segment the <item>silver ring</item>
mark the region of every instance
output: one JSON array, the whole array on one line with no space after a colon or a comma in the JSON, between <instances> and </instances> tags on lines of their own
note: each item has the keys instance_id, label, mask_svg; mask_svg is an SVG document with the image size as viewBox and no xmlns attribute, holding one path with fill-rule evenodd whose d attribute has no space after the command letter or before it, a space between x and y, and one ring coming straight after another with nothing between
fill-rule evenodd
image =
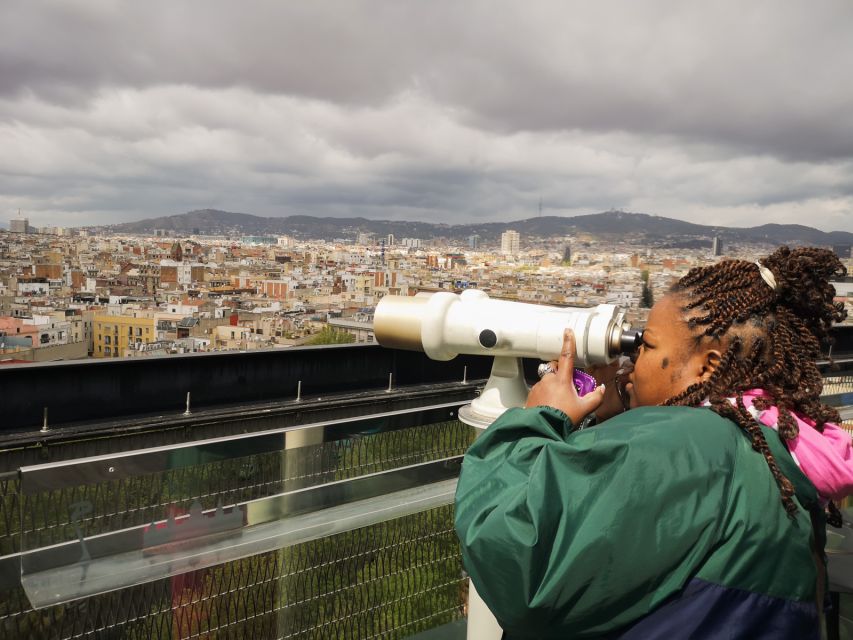
<instances>
[{"instance_id":1,"label":"silver ring","mask_svg":"<svg viewBox=\"0 0 853 640\"><path fill-rule=\"evenodd\" d=\"M549 373L556 374L556 372L552 367L550 363L542 363L538 366L537 373L540 379Z\"/></svg>"}]
</instances>

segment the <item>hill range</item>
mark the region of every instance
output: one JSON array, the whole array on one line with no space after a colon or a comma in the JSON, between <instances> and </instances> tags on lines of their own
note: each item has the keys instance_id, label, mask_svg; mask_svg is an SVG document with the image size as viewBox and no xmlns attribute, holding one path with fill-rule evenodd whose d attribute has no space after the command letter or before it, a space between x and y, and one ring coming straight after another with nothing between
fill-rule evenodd
<instances>
[{"instance_id":1,"label":"hill range","mask_svg":"<svg viewBox=\"0 0 853 640\"><path fill-rule=\"evenodd\" d=\"M107 226L107 230L119 233L153 234L160 229L174 234L237 235L290 235L300 239L327 239L341 238L354 240L358 233L367 232L382 236L392 234L399 240L405 237L427 239L440 238L463 241L475 233L485 242L495 242L505 230L513 229L525 237L557 237L584 234L599 237L631 236L651 244L674 246L703 246L716 235L726 242L771 244L846 245L853 245L853 233L842 231L827 232L801 225L768 224L746 228L701 225L654 215L613 211L569 217L543 216L510 222L475 223L454 225L394 220L372 220L365 218L338 218L303 216L267 217L210 209L204 209L181 214Z\"/></svg>"}]
</instances>

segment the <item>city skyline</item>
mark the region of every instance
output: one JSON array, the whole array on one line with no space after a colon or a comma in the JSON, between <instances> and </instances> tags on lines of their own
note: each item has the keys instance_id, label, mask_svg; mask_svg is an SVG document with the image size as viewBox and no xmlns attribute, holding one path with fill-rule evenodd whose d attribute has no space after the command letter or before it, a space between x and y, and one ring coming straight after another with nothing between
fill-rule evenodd
<instances>
[{"instance_id":1,"label":"city skyline","mask_svg":"<svg viewBox=\"0 0 853 640\"><path fill-rule=\"evenodd\" d=\"M853 6L839 1L815 5L806 2L696 5L544 2L531 7L508 3L363 3L294 5L257 1L250 10L222 2L157 3L131 7L108 0L61 4L6 4L0 10L0 136L5 146L0 165L0 218L7 222L19 210L37 226L105 225L205 208L245 211L264 216L304 215L446 222L503 222L542 214L567 216L619 208L720 226L804 224L826 231L853 231L853 90L838 78L853 60Z\"/></svg>"}]
</instances>

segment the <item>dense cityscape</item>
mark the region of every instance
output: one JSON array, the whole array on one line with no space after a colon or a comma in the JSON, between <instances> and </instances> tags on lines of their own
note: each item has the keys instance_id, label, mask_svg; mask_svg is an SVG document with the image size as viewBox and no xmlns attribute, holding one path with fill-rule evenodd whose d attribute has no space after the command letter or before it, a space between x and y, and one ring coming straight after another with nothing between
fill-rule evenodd
<instances>
[{"instance_id":1,"label":"dense cityscape","mask_svg":"<svg viewBox=\"0 0 853 640\"><path fill-rule=\"evenodd\" d=\"M853 60L853 3L831 2L279 2L69 0L0 3L0 623L0 640L542 640L555 638L853 640L853 86L839 80Z\"/></svg>"},{"instance_id":2,"label":"dense cityscape","mask_svg":"<svg viewBox=\"0 0 853 640\"><path fill-rule=\"evenodd\" d=\"M305 240L289 236L192 235L159 229L154 235L97 233L87 229L33 228L25 218L10 219L9 231L0 231L0 362L7 364L90 358L132 358L215 351L285 348L298 345L373 341L372 322L375 305L385 294L410 296L422 291L484 289L492 297L533 303L585 307L607 302L627 308L629 320L642 325L655 296L691 268L729 257L753 259L773 249L770 244L726 244L718 237L697 248L677 248L603 239L592 234L545 238L525 237L510 229L496 242L485 242L473 234L464 243L361 232L351 239ZM837 282L837 297L852 310L853 283ZM853 267L849 245L834 248L849 268Z\"/></svg>"}]
</instances>

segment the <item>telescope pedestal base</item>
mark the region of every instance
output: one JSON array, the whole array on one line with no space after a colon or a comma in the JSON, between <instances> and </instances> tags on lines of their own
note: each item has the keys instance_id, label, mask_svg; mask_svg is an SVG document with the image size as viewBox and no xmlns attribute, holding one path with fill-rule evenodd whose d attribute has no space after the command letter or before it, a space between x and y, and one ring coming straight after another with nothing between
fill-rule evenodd
<instances>
[{"instance_id":1,"label":"telescope pedestal base","mask_svg":"<svg viewBox=\"0 0 853 640\"><path fill-rule=\"evenodd\" d=\"M522 362L521 358L507 357L495 357L490 376L480 396L473 401L459 410L459 419L463 422L480 429L485 429L496 419L509 408L524 406L529 390L524 378Z\"/></svg>"},{"instance_id":2,"label":"telescope pedestal base","mask_svg":"<svg viewBox=\"0 0 853 640\"><path fill-rule=\"evenodd\" d=\"M459 408L458 417L461 422L482 430L486 429L494 420L494 418L488 418L481 416L472 410L472 405L469 404Z\"/></svg>"}]
</instances>

